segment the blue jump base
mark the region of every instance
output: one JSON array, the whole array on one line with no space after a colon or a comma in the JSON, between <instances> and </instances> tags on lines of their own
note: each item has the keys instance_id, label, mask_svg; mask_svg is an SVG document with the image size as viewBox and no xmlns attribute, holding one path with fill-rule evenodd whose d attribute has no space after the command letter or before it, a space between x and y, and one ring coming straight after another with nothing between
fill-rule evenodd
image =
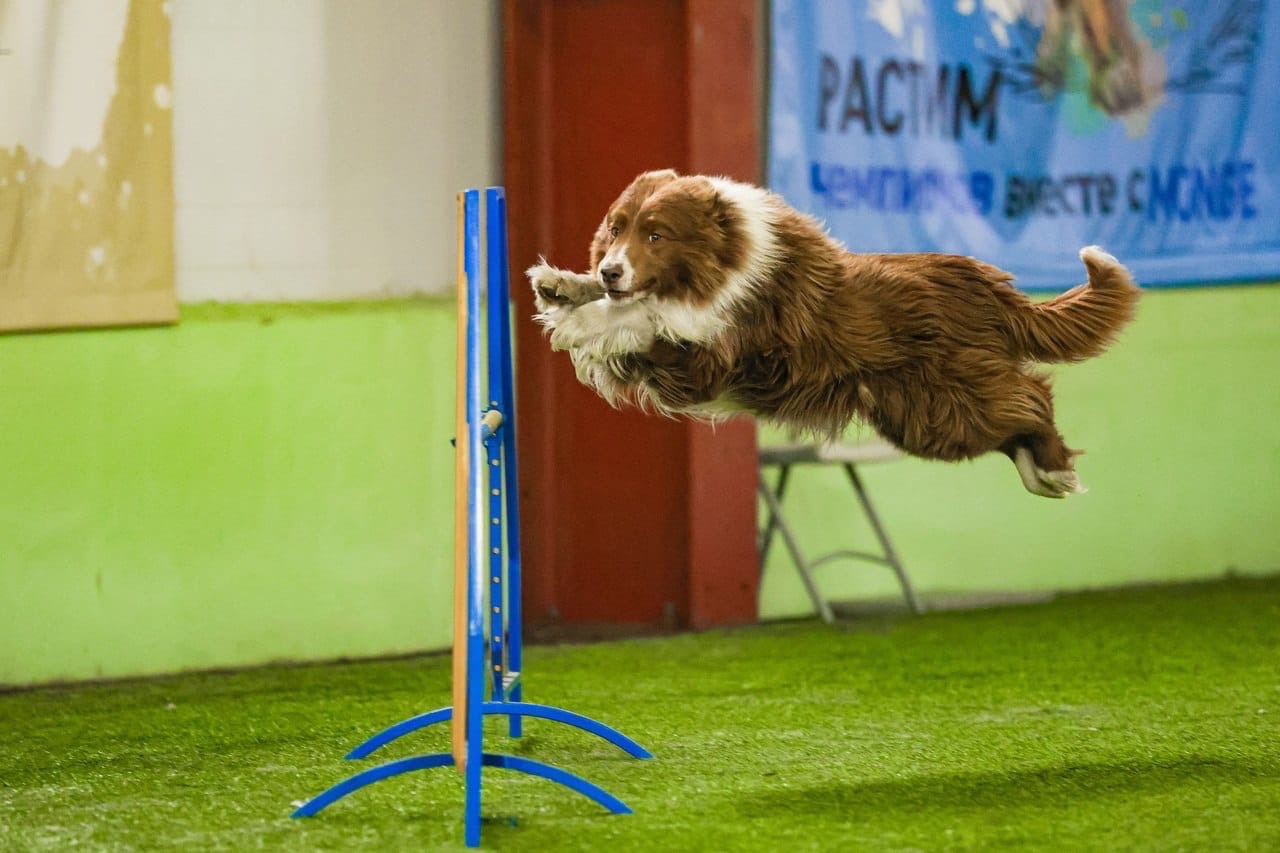
<instances>
[{"instance_id":1,"label":"blue jump base","mask_svg":"<svg viewBox=\"0 0 1280 853\"><path fill-rule=\"evenodd\" d=\"M404 719L367 739L345 757L350 760L363 759L390 742L425 727L445 721L465 725L465 753L456 760L453 752L419 755L387 762L349 777L307 801L292 813L293 818L311 817L342 798L376 782L416 770L458 765L465 757L464 835L468 847L480 843L481 768L489 766L545 778L586 796L616 815L632 813L625 803L580 776L528 758L483 751L483 716L508 716L510 737L521 737L524 717L538 718L574 726L608 741L636 759L652 758L650 751L608 725L564 709L523 701L522 654L521 571L510 312L505 197L502 187L485 189L487 248L486 280L488 333L486 410L481 412L480 191L468 189L462 196L463 291L466 301L466 341L465 389L467 453L467 625L465 649L454 647L453 655L466 654L465 720L454 721L454 705ZM496 426L483 417L497 413Z\"/></svg>"},{"instance_id":2,"label":"blue jump base","mask_svg":"<svg viewBox=\"0 0 1280 853\"><path fill-rule=\"evenodd\" d=\"M292 814L293 818L311 817L338 800L372 783L415 770L454 765L452 753L436 753L395 760L367 769L340 782L298 807ZM481 715L504 715L541 718L569 724L596 735L613 744L634 758L645 759L654 757L649 751L614 728L582 715L552 706L524 702L490 701L482 704ZM561 784L595 801L614 814L631 814L631 809L623 802L587 780L544 763L509 755L481 752L481 764L539 776ZM454 709L450 706L424 713L397 723L371 737L356 747L345 757L349 760L362 759L398 738L434 724L451 720Z\"/></svg>"}]
</instances>

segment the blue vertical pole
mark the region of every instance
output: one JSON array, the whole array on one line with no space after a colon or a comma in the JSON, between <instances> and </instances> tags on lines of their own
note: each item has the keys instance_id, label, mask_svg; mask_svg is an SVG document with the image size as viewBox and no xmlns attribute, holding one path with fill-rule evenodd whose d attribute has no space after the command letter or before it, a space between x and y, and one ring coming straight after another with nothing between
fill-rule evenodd
<instances>
[{"instance_id":1,"label":"blue vertical pole","mask_svg":"<svg viewBox=\"0 0 1280 853\"><path fill-rule=\"evenodd\" d=\"M497 228L490 231L490 257L491 271L490 313L495 312L495 306L500 306L501 321L496 334L490 341L491 358L495 356L500 368L501 398L504 404L504 427L502 431L507 565L507 660L509 669L522 674L513 686L509 701L522 701L523 685L522 646L522 586L516 440L516 404L514 392L514 350L511 325L506 205L505 194L501 188L489 189L491 201L491 212L496 210ZM509 735L518 738L522 733L522 717L513 714L509 719Z\"/></svg>"},{"instance_id":2,"label":"blue vertical pole","mask_svg":"<svg viewBox=\"0 0 1280 853\"><path fill-rule=\"evenodd\" d=\"M480 817L484 684L484 628L483 615L486 590L483 559L484 531L482 514L484 481L480 403L480 292L479 259L480 246L479 191L467 190L464 201L464 267L468 282L468 326L466 330L466 408L468 436L468 622L467 645L469 666L467 674L466 765L465 841L468 846L478 846L480 842Z\"/></svg>"},{"instance_id":3,"label":"blue vertical pole","mask_svg":"<svg viewBox=\"0 0 1280 853\"><path fill-rule=\"evenodd\" d=\"M503 436L509 427L505 421L509 405L502 378L510 368L495 347L506 325L506 298L499 292L500 271L505 269L505 260L501 255L501 241L498 236L505 228L504 212L500 207L502 197L500 188L489 187L485 192L486 232L486 286L488 406L501 412L504 422L486 441L488 457L489 507L488 520L490 555L489 659L487 664L492 680L492 695L500 701L505 700L504 677L506 672L505 639L506 612L511 597L504 570L507 547L503 509L503 468L510 460L503 455Z\"/></svg>"}]
</instances>

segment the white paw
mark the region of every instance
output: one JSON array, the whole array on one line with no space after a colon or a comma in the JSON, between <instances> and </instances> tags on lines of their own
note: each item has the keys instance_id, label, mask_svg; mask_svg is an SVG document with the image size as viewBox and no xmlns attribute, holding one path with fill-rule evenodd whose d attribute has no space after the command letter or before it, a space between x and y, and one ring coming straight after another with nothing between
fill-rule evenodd
<instances>
[{"instance_id":1,"label":"white paw","mask_svg":"<svg viewBox=\"0 0 1280 853\"><path fill-rule=\"evenodd\" d=\"M1047 471L1035 465L1032 454L1028 448L1019 447L1015 454L1014 462L1025 488L1031 493L1050 498L1064 498L1069 494L1086 492L1074 470Z\"/></svg>"},{"instance_id":2,"label":"white paw","mask_svg":"<svg viewBox=\"0 0 1280 853\"><path fill-rule=\"evenodd\" d=\"M538 313L533 318L548 330L554 330L572 309L569 300L560 297L555 284L559 278L557 269L541 261L525 271L534 293L534 302Z\"/></svg>"},{"instance_id":3,"label":"white paw","mask_svg":"<svg viewBox=\"0 0 1280 853\"><path fill-rule=\"evenodd\" d=\"M1048 471L1037 469L1037 475L1043 485L1058 497L1064 497L1068 494L1075 493L1083 493L1087 491L1082 485L1076 472L1072 470Z\"/></svg>"},{"instance_id":4,"label":"white paw","mask_svg":"<svg viewBox=\"0 0 1280 853\"><path fill-rule=\"evenodd\" d=\"M534 293L535 304L541 314L550 314L557 309L574 308L602 298L604 294L603 286L592 276L559 269L541 261L525 271Z\"/></svg>"},{"instance_id":5,"label":"white paw","mask_svg":"<svg viewBox=\"0 0 1280 853\"><path fill-rule=\"evenodd\" d=\"M602 302L583 306L575 310L570 306L554 309L562 312L558 318L559 322L553 327L548 324L551 334L550 339L553 350L560 351L578 349L599 336L606 329L604 311L606 307Z\"/></svg>"},{"instance_id":6,"label":"white paw","mask_svg":"<svg viewBox=\"0 0 1280 853\"><path fill-rule=\"evenodd\" d=\"M573 309L551 332L551 347L556 350L582 350L584 355L591 360L602 361L612 356L647 351L653 344L654 332L651 320L639 305L632 303L618 305L606 300L597 300Z\"/></svg>"},{"instance_id":7,"label":"white paw","mask_svg":"<svg viewBox=\"0 0 1280 853\"><path fill-rule=\"evenodd\" d=\"M561 299L556 288L558 270L540 259L539 263L530 267L526 271L526 275L534 292L535 304L539 311L544 313L551 307L562 302L567 303L568 299Z\"/></svg>"}]
</instances>

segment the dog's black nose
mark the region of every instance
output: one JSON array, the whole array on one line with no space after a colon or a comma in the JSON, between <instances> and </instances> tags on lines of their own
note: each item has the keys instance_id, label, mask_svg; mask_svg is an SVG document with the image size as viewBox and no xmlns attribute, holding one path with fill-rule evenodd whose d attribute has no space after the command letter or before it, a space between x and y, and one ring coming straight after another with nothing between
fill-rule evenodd
<instances>
[{"instance_id":1,"label":"dog's black nose","mask_svg":"<svg viewBox=\"0 0 1280 853\"><path fill-rule=\"evenodd\" d=\"M616 263L600 267L600 274L603 281L606 286L610 286L617 283L621 279L623 272L623 268L621 264Z\"/></svg>"}]
</instances>

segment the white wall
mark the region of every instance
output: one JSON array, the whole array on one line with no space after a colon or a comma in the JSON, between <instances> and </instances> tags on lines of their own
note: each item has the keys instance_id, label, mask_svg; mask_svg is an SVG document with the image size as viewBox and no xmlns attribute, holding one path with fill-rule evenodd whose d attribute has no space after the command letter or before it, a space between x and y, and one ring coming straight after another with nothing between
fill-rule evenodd
<instances>
[{"instance_id":1,"label":"white wall","mask_svg":"<svg viewBox=\"0 0 1280 853\"><path fill-rule=\"evenodd\" d=\"M64 165L74 149L93 150L101 146L107 114L116 90L116 65L128 16L128 0L74 0L62 3L0 3L0 54L4 62L0 76L0 148L24 147L29 155L55 168Z\"/></svg>"},{"instance_id":2,"label":"white wall","mask_svg":"<svg viewBox=\"0 0 1280 853\"><path fill-rule=\"evenodd\" d=\"M500 182L500 36L497 0L172 0L177 279L178 297L185 302L343 299L442 291L452 287L455 264L455 192L466 187Z\"/></svg>"}]
</instances>

